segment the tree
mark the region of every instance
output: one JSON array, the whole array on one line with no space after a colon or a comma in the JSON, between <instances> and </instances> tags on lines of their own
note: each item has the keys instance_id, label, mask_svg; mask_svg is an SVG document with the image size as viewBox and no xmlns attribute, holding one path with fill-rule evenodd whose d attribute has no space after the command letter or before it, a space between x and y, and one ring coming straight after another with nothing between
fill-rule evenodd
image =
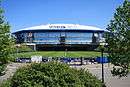
<instances>
[{"instance_id":1,"label":"tree","mask_svg":"<svg viewBox=\"0 0 130 87\"><path fill-rule=\"evenodd\" d=\"M119 6L116 10L115 15L114 13L114 17L110 22L110 23L107 28L108 32L109 31L106 35L106 42L108 43L108 47L109 57L111 59L111 63L119 67L114 67L112 71L113 76L114 75L125 76L128 74L130 65L130 32L129 28L130 24L130 2L126 0L125 0L123 4L124 5Z\"/></svg>"},{"instance_id":2,"label":"tree","mask_svg":"<svg viewBox=\"0 0 130 87\"><path fill-rule=\"evenodd\" d=\"M0 64L3 65L1 64L6 64L7 63L9 58L10 58L10 54L13 46L12 47L13 42L10 32L10 27L8 23L4 21L3 10L1 7L1 0L0 3Z\"/></svg>"}]
</instances>

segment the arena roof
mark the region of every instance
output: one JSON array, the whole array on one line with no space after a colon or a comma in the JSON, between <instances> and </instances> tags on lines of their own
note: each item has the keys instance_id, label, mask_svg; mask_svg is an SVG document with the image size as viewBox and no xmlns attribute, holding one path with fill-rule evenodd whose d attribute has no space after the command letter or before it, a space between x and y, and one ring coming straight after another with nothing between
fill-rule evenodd
<instances>
[{"instance_id":1,"label":"arena roof","mask_svg":"<svg viewBox=\"0 0 130 87\"><path fill-rule=\"evenodd\" d=\"M22 29L21 29L15 32L23 31L32 30L85 30L98 31L107 31L105 29L101 29L93 26L89 26L76 24L45 24L47 25L42 25L30 27Z\"/></svg>"}]
</instances>

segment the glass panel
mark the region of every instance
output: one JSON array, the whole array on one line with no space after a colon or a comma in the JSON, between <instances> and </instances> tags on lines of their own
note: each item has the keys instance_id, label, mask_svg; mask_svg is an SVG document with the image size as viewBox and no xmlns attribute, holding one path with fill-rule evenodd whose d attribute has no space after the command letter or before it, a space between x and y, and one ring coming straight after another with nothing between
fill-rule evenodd
<instances>
[{"instance_id":1,"label":"glass panel","mask_svg":"<svg viewBox=\"0 0 130 87\"><path fill-rule=\"evenodd\" d=\"M46 33L34 33L34 37L38 38L39 37L47 37L49 35Z\"/></svg>"},{"instance_id":2,"label":"glass panel","mask_svg":"<svg viewBox=\"0 0 130 87\"><path fill-rule=\"evenodd\" d=\"M80 43L84 44L92 42L92 37L93 33L83 32L36 32L38 33L34 33L34 37L33 42L37 43L40 42L38 43L49 44L59 44L60 42L61 35L62 36L66 37L65 38L65 43L68 44L82 44ZM25 41L27 41L27 38L25 38ZM100 35L99 35L100 37L102 36ZM26 34L25 35L26 37Z\"/></svg>"},{"instance_id":3,"label":"glass panel","mask_svg":"<svg viewBox=\"0 0 130 87\"><path fill-rule=\"evenodd\" d=\"M88 33L76 32L67 32L66 35L68 37L92 37L92 33Z\"/></svg>"},{"instance_id":4,"label":"glass panel","mask_svg":"<svg viewBox=\"0 0 130 87\"><path fill-rule=\"evenodd\" d=\"M48 37L60 37L60 32L48 32Z\"/></svg>"}]
</instances>

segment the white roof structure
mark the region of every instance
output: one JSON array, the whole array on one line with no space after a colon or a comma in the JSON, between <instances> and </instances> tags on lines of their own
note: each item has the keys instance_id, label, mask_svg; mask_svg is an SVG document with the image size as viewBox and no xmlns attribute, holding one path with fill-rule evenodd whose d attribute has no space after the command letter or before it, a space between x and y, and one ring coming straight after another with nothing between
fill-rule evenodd
<instances>
[{"instance_id":1,"label":"white roof structure","mask_svg":"<svg viewBox=\"0 0 130 87\"><path fill-rule=\"evenodd\" d=\"M100 31L107 31L105 29L101 29L93 26L88 26L76 24L45 24L47 25L42 25L31 27L25 28L18 31L31 30L87 30ZM17 32L17 31L16 30L16 32Z\"/></svg>"}]
</instances>

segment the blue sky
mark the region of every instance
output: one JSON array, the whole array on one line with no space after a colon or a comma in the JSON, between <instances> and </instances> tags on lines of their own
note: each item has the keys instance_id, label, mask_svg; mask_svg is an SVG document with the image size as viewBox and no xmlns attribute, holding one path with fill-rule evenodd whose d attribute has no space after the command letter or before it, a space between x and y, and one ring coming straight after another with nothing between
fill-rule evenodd
<instances>
[{"instance_id":1,"label":"blue sky","mask_svg":"<svg viewBox=\"0 0 130 87\"><path fill-rule=\"evenodd\" d=\"M52 23L70 23L88 25L94 26L105 29L112 18L116 8L123 3L124 0L3 0L2 7L4 8L5 12L4 14L6 19L9 23L11 26L11 32L24 28L38 25Z\"/></svg>"}]
</instances>

